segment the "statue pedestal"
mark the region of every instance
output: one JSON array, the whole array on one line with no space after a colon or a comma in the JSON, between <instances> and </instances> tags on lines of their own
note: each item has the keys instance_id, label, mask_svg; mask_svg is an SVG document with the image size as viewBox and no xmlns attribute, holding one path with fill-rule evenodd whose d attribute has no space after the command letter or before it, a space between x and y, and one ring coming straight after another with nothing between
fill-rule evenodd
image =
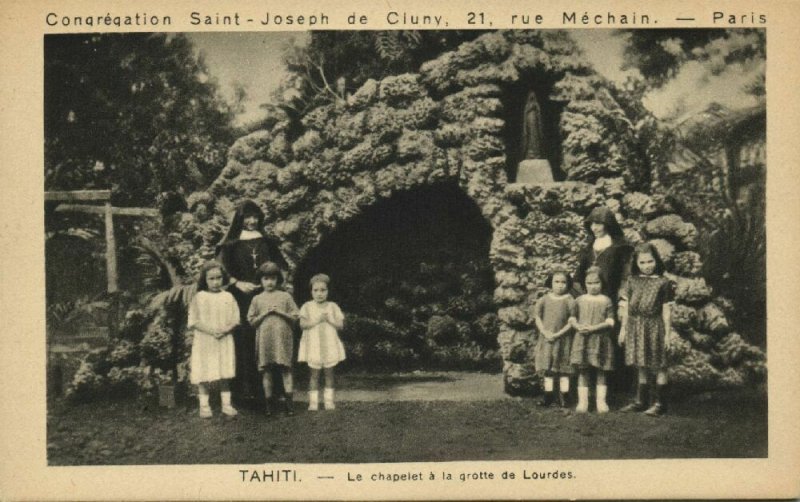
<instances>
[{"instance_id":1,"label":"statue pedestal","mask_svg":"<svg viewBox=\"0 0 800 502\"><path fill-rule=\"evenodd\" d=\"M551 166L547 159L527 159L520 162L518 166L517 176L515 183L524 184L531 184L550 183L554 182Z\"/></svg>"}]
</instances>

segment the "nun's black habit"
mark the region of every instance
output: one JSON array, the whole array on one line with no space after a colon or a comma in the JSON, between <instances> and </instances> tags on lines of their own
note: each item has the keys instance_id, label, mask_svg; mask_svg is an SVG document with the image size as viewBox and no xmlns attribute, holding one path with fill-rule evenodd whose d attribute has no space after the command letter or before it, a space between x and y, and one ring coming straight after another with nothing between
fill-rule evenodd
<instances>
[{"instance_id":1,"label":"nun's black habit","mask_svg":"<svg viewBox=\"0 0 800 502\"><path fill-rule=\"evenodd\" d=\"M217 258L223 265L233 281L243 281L259 285L258 289L247 294L233 282L227 289L235 298L239 307L241 324L234 333L236 356L236 379L234 383L234 390L239 400L259 397L260 379L255 359L254 330L247 322L246 318L250 303L253 297L261 292L260 282L257 277L257 270L260 265L268 261L275 262L284 271L288 268L276 242L263 234L264 214L253 200L244 200L238 206L228 231L217 247ZM262 236L250 239L241 239L245 216L256 216L258 220L256 228Z\"/></svg>"}]
</instances>

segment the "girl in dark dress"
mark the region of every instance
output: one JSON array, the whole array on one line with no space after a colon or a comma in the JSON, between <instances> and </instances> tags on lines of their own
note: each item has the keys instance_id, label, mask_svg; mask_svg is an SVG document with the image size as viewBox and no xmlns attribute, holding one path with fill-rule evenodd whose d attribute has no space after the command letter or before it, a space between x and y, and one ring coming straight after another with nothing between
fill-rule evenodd
<instances>
[{"instance_id":1,"label":"girl in dark dress","mask_svg":"<svg viewBox=\"0 0 800 502\"><path fill-rule=\"evenodd\" d=\"M669 335L671 328L671 305L674 295L672 282L663 276L665 266L653 244L645 243L637 246L634 254L631 275L626 286L621 293L622 300L627 303L623 317L622 328L619 335L619 343L625 345L625 360L627 365L637 368L638 375L636 400L621 411L643 411L650 416L659 416L667 410L664 392L668 382L667 373L667 354ZM656 378L654 384L651 388L652 406L647 408L645 397L649 379L653 374Z\"/></svg>"},{"instance_id":2,"label":"girl in dark dress","mask_svg":"<svg viewBox=\"0 0 800 502\"><path fill-rule=\"evenodd\" d=\"M234 333L236 360L236 378L234 382L234 393L239 400L253 400L259 398L261 381L255 358L255 331L246 318L252 298L262 291L258 278L258 268L264 263L270 261L276 263L282 270L286 270L287 265L276 242L263 235L264 214L253 200L244 200L239 204L227 233L217 247L217 259L224 265L232 280L227 290L234 296L239 308L241 323Z\"/></svg>"}]
</instances>

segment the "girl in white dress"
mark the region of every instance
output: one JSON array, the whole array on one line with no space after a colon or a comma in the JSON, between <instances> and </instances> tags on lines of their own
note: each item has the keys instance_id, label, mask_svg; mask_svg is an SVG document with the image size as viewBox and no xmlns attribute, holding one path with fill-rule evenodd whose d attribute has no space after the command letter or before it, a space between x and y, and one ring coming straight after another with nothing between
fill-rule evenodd
<instances>
[{"instance_id":1,"label":"girl in white dress","mask_svg":"<svg viewBox=\"0 0 800 502\"><path fill-rule=\"evenodd\" d=\"M222 264L212 261L203 265L198 281L198 291L190 303L187 327L193 333L190 382L198 385L199 413L201 418L211 418L212 413L209 403L209 384L219 380L222 405L222 413L228 416L237 416L237 411L231 404L229 380L235 376L235 355L234 342L232 334L240 319L237 303L232 295L221 288L228 282Z\"/></svg>"},{"instance_id":2,"label":"girl in white dress","mask_svg":"<svg viewBox=\"0 0 800 502\"><path fill-rule=\"evenodd\" d=\"M300 309L300 325L303 330L303 334L299 345L298 362L306 362L310 368L309 401L309 410L316 411L319 407L319 386L320 370L324 371L325 379L324 398L325 410L335 409L334 398L334 367L341 361L345 359L344 347L337 332L343 328L344 317L339 307L335 303L327 301L330 278L324 274L317 274L310 279L312 301L306 302Z\"/></svg>"}]
</instances>

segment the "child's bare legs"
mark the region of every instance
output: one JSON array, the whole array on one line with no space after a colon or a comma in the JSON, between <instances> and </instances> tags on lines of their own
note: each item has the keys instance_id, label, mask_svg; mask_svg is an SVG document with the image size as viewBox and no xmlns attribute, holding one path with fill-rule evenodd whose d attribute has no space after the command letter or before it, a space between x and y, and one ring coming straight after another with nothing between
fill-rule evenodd
<instances>
[{"instance_id":1,"label":"child's bare legs","mask_svg":"<svg viewBox=\"0 0 800 502\"><path fill-rule=\"evenodd\" d=\"M634 401L621 409L621 411L643 411L646 407L646 398L648 383L648 372L646 368L638 367L637 387L636 396Z\"/></svg>"},{"instance_id":2,"label":"child's bare legs","mask_svg":"<svg viewBox=\"0 0 800 502\"><path fill-rule=\"evenodd\" d=\"M293 394L293 373L292 369L287 367L283 367L281 372L284 386L284 389L287 394Z\"/></svg>"},{"instance_id":3,"label":"child's bare legs","mask_svg":"<svg viewBox=\"0 0 800 502\"><path fill-rule=\"evenodd\" d=\"M262 383L265 399L269 400L272 398L273 386L272 376L270 370L266 370L262 372Z\"/></svg>"},{"instance_id":4,"label":"child's bare legs","mask_svg":"<svg viewBox=\"0 0 800 502\"><path fill-rule=\"evenodd\" d=\"M317 411L319 402L319 382L320 370L316 368L310 368L309 393L309 411Z\"/></svg>"},{"instance_id":5,"label":"child's bare legs","mask_svg":"<svg viewBox=\"0 0 800 502\"><path fill-rule=\"evenodd\" d=\"M281 366L281 376L283 383L285 394L284 412L288 415L293 415L293 376L291 367Z\"/></svg>"},{"instance_id":6,"label":"child's bare legs","mask_svg":"<svg viewBox=\"0 0 800 502\"><path fill-rule=\"evenodd\" d=\"M653 389L653 403L645 412L647 415L654 416L662 415L666 410L665 388L668 382L666 370L659 370L656 374L656 383Z\"/></svg>"},{"instance_id":7,"label":"child's bare legs","mask_svg":"<svg viewBox=\"0 0 800 502\"><path fill-rule=\"evenodd\" d=\"M325 383L324 394L324 401L326 410L331 410L335 409L334 398L334 390L335 386L334 375L334 367L324 368Z\"/></svg>"},{"instance_id":8,"label":"child's bare legs","mask_svg":"<svg viewBox=\"0 0 800 502\"><path fill-rule=\"evenodd\" d=\"M229 380L223 379L219 381L221 401L222 403L222 411L224 415L231 416L236 416L238 413L236 409L232 406L231 401L231 394Z\"/></svg>"},{"instance_id":9,"label":"child's bare legs","mask_svg":"<svg viewBox=\"0 0 800 502\"><path fill-rule=\"evenodd\" d=\"M319 387L320 369L316 368L311 368L310 373L309 390L314 391L318 391Z\"/></svg>"},{"instance_id":10,"label":"child's bare legs","mask_svg":"<svg viewBox=\"0 0 800 502\"><path fill-rule=\"evenodd\" d=\"M577 391L578 397L578 401L575 412L579 413L588 413L588 400L589 390L588 386L590 377L588 368L580 370L578 378L578 386Z\"/></svg>"},{"instance_id":11,"label":"child's bare legs","mask_svg":"<svg viewBox=\"0 0 800 502\"><path fill-rule=\"evenodd\" d=\"M609 410L606 400L607 395L606 372L602 370L598 369L597 372L596 397L596 407L598 413L607 413Z\"/></svg>"},{"instance_id":12,"label":"child's bare legs","mask_svg":"<svg viewBox=\"0 0 800 502\"><path fill-rule=\"evenodd\" d=\"M268 367L262 371L262 385L265 398L266 402L265 414L268 416L272 414L272 409L273 401L272 397L273 391L273 381L271 372Z\"/></svg>"},{"instance_id":13,"label":"child's bare legs","mask_svg":"<svg viewBox=\"0 0 800 502\"><path fill-rule=\"evenodd\" d=\"M200 418L210 418L212 415L212 413L209 402L209 389L207 383L198 383L199 414Z\"/></svg>"}]
</instances>

